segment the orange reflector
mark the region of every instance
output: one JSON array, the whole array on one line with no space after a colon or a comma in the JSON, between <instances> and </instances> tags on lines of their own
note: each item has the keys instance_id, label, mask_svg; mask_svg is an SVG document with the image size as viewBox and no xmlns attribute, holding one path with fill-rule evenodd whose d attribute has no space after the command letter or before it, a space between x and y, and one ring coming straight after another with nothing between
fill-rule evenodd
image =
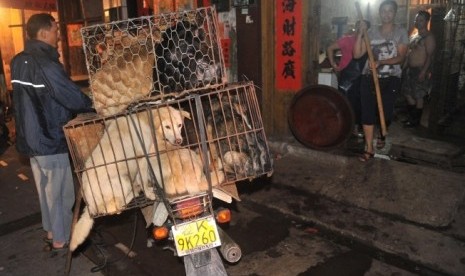
<instances>
[{"instance_id":1,"label":"orange reflector","mask_svg":"<svg viewBox=\"0 0 465 276\"><path fill-rule=\"evenodd\" d=\"M230 221L231 219L231 213L229 209L222 209L218 211L216 215L216 219L218 223L226 223Z\"/></svg>"},{"instance_id":2,"label":"orange reflector","mask_svg":"<svg viewBox=\"0 0 465 276\"><path fill-rule=\"evenodd\" d=\"M193 206L178 210L178 217L182 219L185 219L193 217L202 213L203 211L203 207L198 205L197 206Z\"/></svg>"},{"instance_id":3,"label":"orange reflector","mask_svg":"<svg viewBox=\"0 0 465 276\"><path fill-rule=\"evenodd\" d=\"M184 219L191 218L200 214L204 211L202 203L200 199L198 198L191 198L193 199L184 200L176 204L177 214L179 218Z\"/></svg>"},{"instance_id":4,"label":"orange reflector","mask_svg":"<svg viewBox=\"0 0 465 276\"><path fill-rule=\"evenodd\" d=\"M168 237L169 231L167 227L163 226L161 227L154 227L152 231L153 236L155 240L160 240L164 239Z\"/></svg>"}]
</instances>

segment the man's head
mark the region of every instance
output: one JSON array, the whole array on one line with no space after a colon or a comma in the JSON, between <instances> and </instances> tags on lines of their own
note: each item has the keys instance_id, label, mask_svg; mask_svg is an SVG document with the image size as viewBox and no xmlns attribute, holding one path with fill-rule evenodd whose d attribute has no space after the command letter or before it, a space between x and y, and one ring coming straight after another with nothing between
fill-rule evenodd
<instances>
[{"instance_id":1,"label":"man's head","mask_svg":"<svg viewBox=\"0 0 465 276\"><path fill-rule=\"evenodd\" d=\"M431 16L427 11L423 11L423 10L418 12L415 18L414 24L416 29L422 29L426 28Z\"/></svg>"},{"instance_id":2,"label":"man's head","mask_svg":"<svg viewBox=\"0 0 465 276\"><path fill-rule=\"evenodd\" d=\"M54 17L49 14L45 13L41 13L39 14L35 14L30 17L26 25L26 29L29 39L36 39L44 42L54 47L57 47L59 38L58 35L58 27Z\"/></svg>"}]
</instances>

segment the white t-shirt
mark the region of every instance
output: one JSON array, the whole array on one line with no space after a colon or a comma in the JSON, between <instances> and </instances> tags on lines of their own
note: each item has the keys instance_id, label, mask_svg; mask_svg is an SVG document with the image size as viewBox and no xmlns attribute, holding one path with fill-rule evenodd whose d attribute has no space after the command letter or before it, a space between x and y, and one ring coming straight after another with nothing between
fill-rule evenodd
<instances>
[{"instance_id":1,"label":"white t-shirt","mask_svg":"<svg viewBox=\"0 0 465 276\"><path fill-rule=\"evenodd\" d=\"M397 56L398 52L397 51L398 45L403 44L408 45L409 40L407 32L405 28L395 25L393 32L386 36L382 36L380 32L380 27L376 26L371 28L368 32L368 36L370 39L372 50L375 60L385 60ZM401 64L397 64L393 65L382 65L378 67L378 78L385 78L390 76L401 77L402 71ZM369 74L368 64L368 60L363 70L363 74Z\"/></svg>"}]
</instances>

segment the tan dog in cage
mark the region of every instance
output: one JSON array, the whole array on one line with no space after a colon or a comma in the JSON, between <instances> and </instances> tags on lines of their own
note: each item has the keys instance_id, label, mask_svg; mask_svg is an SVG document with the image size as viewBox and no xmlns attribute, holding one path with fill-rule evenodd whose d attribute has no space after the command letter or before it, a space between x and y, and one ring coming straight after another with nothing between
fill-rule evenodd
<instances>
[{"instance_id":1,"label":"tan dog in cage","mask_svg":"<svg viewBox=\"0 0 465 276\"><path fill-rule=\"evenodd\" d=\"M157 182L169 198L172 198L189 194L195 194L208 189L208 181L203 169L203 162L200 155L191 149L178 147L169 146L165 151L150 157L150 164L153 170ZM220 169L222 168L215 168L209 172L212 186L216 186L220 183L224 181L224 174ZM144 178L142 182L148 182ZM144 176L148 174L143 174Z\"/></svg>"},{"instance_id":2,"label":"tan dog in cage","mask_svg":"<svg viewBox=\"0 0 465 276\"><path fill-rule=\"evenodd\" d=\"M148 185L148 179L147 160L144 155L155 148L153 141L158 141L157 145L159 150L163 150L168 145L172 147L182 144L183 139L181 133L184 118L190 119L190 113L170 107L161 107L150 111L152 116L148 111L138 112L128 116L119 117L114 120L108 120L104 134L90 156L85 163L85 170L82 175L82 191L87 204L80 218L74 228L70 244L70 248L73 252L87 237L93 225L93 219L90 215L107 214L120 213L130 201L142 191L144 192L146 197L153 200L155 196L153 188ZM154 132L149 120L153 118ZM197 183L191 181L192 185L197 187ZM170 186L177 184L170 182ZM143 144L139 140L139 134Z\"/></svg>"}]
</instances>

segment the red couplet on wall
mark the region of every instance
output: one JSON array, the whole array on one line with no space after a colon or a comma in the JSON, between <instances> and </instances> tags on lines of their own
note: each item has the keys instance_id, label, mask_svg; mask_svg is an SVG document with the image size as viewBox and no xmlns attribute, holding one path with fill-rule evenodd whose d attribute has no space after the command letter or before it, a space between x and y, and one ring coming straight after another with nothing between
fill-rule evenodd
<instances>
[{"instance_id":1,"label":"red couplet on wall","mask_svg":"<svg viewBox=\"0 0 465 276\"><path fill-rule=\"evenodd\" d=\"M302 0L276 0L276 24L275 28L276 42L276 88L279 90L285 90L291 92L301 90L302 80Z\"/></svg>"}]
</instances>

